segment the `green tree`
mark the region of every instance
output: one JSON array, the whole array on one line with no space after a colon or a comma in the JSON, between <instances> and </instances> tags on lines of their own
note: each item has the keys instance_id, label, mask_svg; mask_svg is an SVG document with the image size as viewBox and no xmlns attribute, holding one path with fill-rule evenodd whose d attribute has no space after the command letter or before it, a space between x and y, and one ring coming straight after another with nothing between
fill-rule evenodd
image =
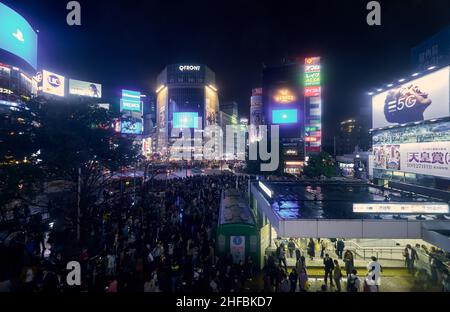
<instances>
[{"instance_id":1,"label":"green tree","mask_svg":"<svg viewBox=\"0 0 450 312\"><path fill-rule=\"evenodd\" d=\"M320 154L310 156L308 162L307 166L305 166L304 170L304 174L308 177L313 178L322 177L320 176L331 177L336 176L336 170L333 159L329 154L325 152L321 152Z\"/></svg>"},{"instance_id":2,"label":"green tree","mask_svg":"<svg viewBox=\"0 0 450 312\"><path fill-rule=\"evenodd\" d=\"M134 145L132 140L114 132L111 126L116 116L111 112L99 107L89 99L79 98L70 100L65 98L58 99L38 98L28 101L26 109L21 109L13 114L15 119L22 120L24 124L10 123L8 131L17 132L23 128L24 144L12 143L13 151L8 151L17 159L29 156L32 170L39 173L43 178L33 182L35 186L46 181L63 180L68 182L72 190L72 200L74 204L71 208L69 214L73 221L76 214L76 208L78 204L78 181L81 189L79 198L80 214L80 225L84 228L88 227L90 218L94 217L94 212L99 192L109 183L113 174L122 167L134 165L138 159L139 147ZM26 143L31 140L32 144L29 148ZM9 189L12 185L6 185Z\"/></svg>"}]
</instances>

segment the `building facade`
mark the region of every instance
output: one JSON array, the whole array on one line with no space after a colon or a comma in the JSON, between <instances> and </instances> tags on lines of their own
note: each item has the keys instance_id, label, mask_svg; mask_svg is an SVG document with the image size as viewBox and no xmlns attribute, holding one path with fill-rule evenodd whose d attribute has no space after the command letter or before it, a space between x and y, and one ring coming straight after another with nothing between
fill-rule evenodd
<instances>
[{"instance_id":1,"label":"building facade","mask_svg":"<svg viewBox=\"0 0 450 312\"><path fill-rule=\"evenodd\" d=\"M304 163L305 155L305 143L304 139L305 119L305 111L301 84L299 80L302 70L302 65L297 62L294 62L263 68L262 103L263 118L268 128L270 138L270 126L275 125L279 126L281 170L280 171L297 174L301 172Z\"/></svg>"},{"instance_id":2,"label":"building facade","mask_svg":"<svg viewBox=\"0 0 450 312\"><path fill-rule=\"evenodd\" d=\"M197 133L196 139L191 139L193 144L201 136L206 126L214 125L218 125L219 100L217 90L215 86L215 73L205 65L201 64L173 64L166 67L159 75L157 79L156 103L157 150L161 155L170 156L170 148L176 139L180 137L180 130L185 129L189 130L192 138ZM201 151L193 147L192 151L196 154L200 153Z\"/></svg>"}]
</instances>

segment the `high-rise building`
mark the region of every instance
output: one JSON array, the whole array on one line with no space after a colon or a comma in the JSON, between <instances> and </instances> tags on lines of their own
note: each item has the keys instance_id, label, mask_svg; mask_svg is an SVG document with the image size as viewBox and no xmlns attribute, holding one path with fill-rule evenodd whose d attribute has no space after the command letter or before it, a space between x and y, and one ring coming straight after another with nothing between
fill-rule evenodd
<instances>
[{"instance_id":1,"label":"high-rise building","mask_svg":"<svg viewBox=\"0 0 450 312\"><path fill-rule=\"evenodd\" d=\"M220 103L220 111L221 111L229 115L239 116L238 115L238 103L234 101L230 101L226 102Z\"/></svg>"},{"instance_id":2,"label":"high-rise building","mask_svg":"<svg viewBox=\"0 0 450 312\"><path fill-rule=\"evenodd\" d=\"M159 75L157 79L156 102L157 146L158 152L163 155L169 156L170 148L176 139L180 137L180 129L190 129L191 137L194 138L195 133L202 133L206 126L218 124L219 101L217 90L215 86L215 73L205 65L201 64L173 64L166 67ZM192 148L195 156L202 151Z\"/></svg>"},{"instance_id":3,"label":"high-rise building","mask_svg":"<svg viewBox=\"0 0 450 312\"><path fill-rule=\"evenodd\" d=\"M413 48L411 50L411 62L413 70L422 71L426 70L433 67L442 67L450 64L450 26L448 26L442 30L429 38L428 38Z\"/></svg>"},{"instance_id":4,"label":"high-rise building","mask_svg":"<svg viewBox=\"0 0 450 312\"><path fill-rule=\"evenodd\" d=\"M336 155L351 154L357 149L367 150L369 137L368 132L365 131L359 120L352 118L354 119L343 120L340 124L338 135L335 139L335 143Z\"/></svg>"},{"instance_id":5,"label":"high-rise building","mask_svg":"<svg viewBox=\"0 0 450 312\"><path fill-rule=\"evenodd\" d=\"M274 66L263 68L262 102L263 106L263 118L268 127L270 138L270 125L279 125L280 145L280 157L283 161L281 164L283 172L293 173L297 174L301 172L304 162L305 156L304 133L305 122L304 124L305 112L303 98L303 92L299 79L302 67L300 63L296 62L292 62Z\"/></svg>"}]
</instances>

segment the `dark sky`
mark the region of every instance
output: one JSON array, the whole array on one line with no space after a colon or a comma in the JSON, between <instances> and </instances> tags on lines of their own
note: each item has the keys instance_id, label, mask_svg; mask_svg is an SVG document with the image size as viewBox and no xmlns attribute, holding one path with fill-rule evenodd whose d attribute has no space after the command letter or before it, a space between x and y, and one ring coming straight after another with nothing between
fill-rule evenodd
<instances>
[{"instance_id":1,"label":"dark sky","mask_svg":"<svg viewBox=\"0 0 450 312\"><path fill-rule=\"evenodd\" d=\"M156 89L156 76L167 64L181 62L186 63L195 62L207 64L215 73L221 101L237 100L244 115L248 115L251 88L260 85L262 64L288 57L319 55L323 57L324 93L324 136L341 119L357 115L360 107L367 104L367 90L412 72L410 61L410 48L450 24L450 0L381 0L382 14L382 26L367 26L366 21L366 0L254 1L247 0L239 1L193 0L187 1L157 0L145 1L81 0L82 14L82 26L67 26L66 21L66 1L36 0L1 0L6 4L25 16L39 32L39 66L72 78L102 83L106 92L110 95L123 87L145 91Z\"/></svg>"}]
</instances>

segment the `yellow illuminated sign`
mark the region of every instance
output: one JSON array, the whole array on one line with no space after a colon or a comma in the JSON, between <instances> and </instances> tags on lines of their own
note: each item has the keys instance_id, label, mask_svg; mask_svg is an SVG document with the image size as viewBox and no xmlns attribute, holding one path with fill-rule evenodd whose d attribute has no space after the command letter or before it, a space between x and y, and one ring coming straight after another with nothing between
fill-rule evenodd
<instances>
[{"instance_id":1,"label":"yellow illuminated sign","mask_svg":"<svg viewBox=\"0 0 450 312\"><path fill-rule=\"evenodd\" d=\"M294 102L296 99L295 95L289 90L287 89L282 89L278 90L274 97L275 102L284 104Z\"/></svg>"}]
</instances>

